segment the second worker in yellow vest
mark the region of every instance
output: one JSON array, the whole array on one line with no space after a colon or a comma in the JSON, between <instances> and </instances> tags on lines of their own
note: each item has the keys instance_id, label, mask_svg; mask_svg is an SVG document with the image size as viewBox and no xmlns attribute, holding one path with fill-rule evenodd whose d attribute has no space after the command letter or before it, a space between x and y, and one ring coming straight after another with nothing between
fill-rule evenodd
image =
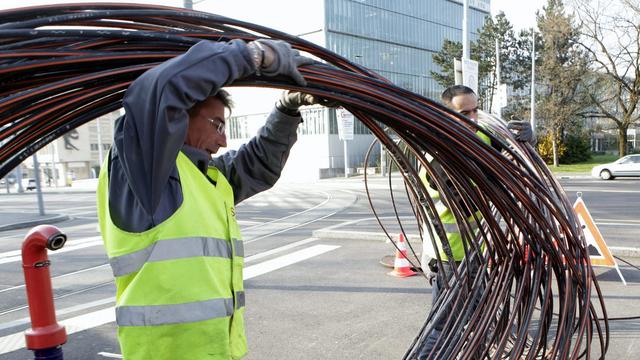
<instances>
[{"instance_id":1,"label":"second worker in yellow vest","mask_svg":"<svg viewBox=\"0 0 640 360\"><path fill-rule=\"evenodd\" d=\"M454 271L452 267L458 267L460 263L465 257L465 247L473 255L472 247L466 243L461 235L459 226L452 212L443 200L435 185L427 176L425 169L420 170L420 176L435 206L439 219L442 224L446 239L428 239L429 231L424 231L423 252L421 261L423 270L431 270L430 279L432 286L432 311L448 278L452 278ZM478 98L473 90L463 85L456 85L448 88L442 93L442 101L449 108L477 122L478 118ZM438 350L435 346L447 319L447 315L454 311L450 304L446 303L441 305L445 310L440 312L441 316L435 316L432 321L433 329L420 346L418 358L421 360L429 358L434 359L438 358L436 354ZM532 130L529 122L519 121L511 121L508 125L516 140L535 144ZM427 154L430 165L441 183L445 184L450 181L439 163ZM467 214L471 232L476 232L477 224L482 218L480 213L471 211ZM479 266L478 262L472 257L469 262L469 276L475 277ZM493 144L488 136L479 130L476 134L485 144L499 148L498 144ZM436 261L438 257L442 260L442 270L437 266ZM447 254L449 250L453 258L449 258ZM450 248L444 249L443 242ZM456 199L448 199L448 201L456 201ZM458 195L454 188L453 194ZM428 223L424 226L433 226ZM479 301L475 297L474 302ZM435 249L433 243L437 244Z\"/></svg>"}]
</instances>

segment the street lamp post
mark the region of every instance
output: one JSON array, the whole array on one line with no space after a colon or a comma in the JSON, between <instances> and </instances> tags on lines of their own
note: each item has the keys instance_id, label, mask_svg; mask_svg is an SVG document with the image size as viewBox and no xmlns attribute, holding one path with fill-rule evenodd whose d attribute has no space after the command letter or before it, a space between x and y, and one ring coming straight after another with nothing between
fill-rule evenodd
<instances>
[{"instance_id":1,"label":"street lamp post","mask_svg":"<svg viewBox=\"0 0 640 360\"><path fill-rule=\"evenodd\" d=\"M462 31L463 53L463 59L470 59L470 54L468 34L468 16L469 0L463 0L463 8Z\"/></svg>"},{"instance_id":2,"label":"street lamp post","mask_svg":"<svg viewBox=\"0 0 640 360\"><path fill-rule=\"evenodd\" d=\"M496 37L495 41L496 71L496 93L498 96L494 95L493 99L495 111L495 114L500 118L502 117L501 110L502 105L500 96L501 86L500 80L501 82L500 63L500 46L499 41Z\"/></svg>"},{"instance_id":3,"label":"street lamp post","mask_svg":"<svg viewBox=\"0 0 640 360\"><path fill-rule=\"evenodd\" d=\"M43 216L45 215L42 193L42 188L41 184L40 171L39 163L37 158L37 154L34 153L33 156L34 176L36 184L36 189L38 206L40 215Z\"/></svg>"},{"instance_id":4,"label":"street lamp post","mask_svg":"<svg viewBox=\"0 0 640 360\"><path fill-rule=\"evenodd\" d=\"M536 39L535 34L535 30L532 30L532 51L531 55L532 59L531 62L531 98L530 109L531 107L530 114L530 122L533 133L535 136L536 130L535 107L535 56L536 58L535 51L535 45Z\"/></svg>"}]
</instances>

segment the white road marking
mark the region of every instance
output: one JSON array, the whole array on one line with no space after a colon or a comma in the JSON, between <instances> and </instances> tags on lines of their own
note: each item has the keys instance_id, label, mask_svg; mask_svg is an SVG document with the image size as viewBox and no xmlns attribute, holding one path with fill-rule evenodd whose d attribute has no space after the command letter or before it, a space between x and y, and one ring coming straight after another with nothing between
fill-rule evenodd
<instances>
[{"instance_id":1,"label":"white road marking","mask_svg":"<svg viewBox=\"0 0 640 360\"><path fill-rule=\"evenodd\" d=\"M111 353L105 352L100 352L96 354L98 355L106 358L123 359L123 356L120 354Z\"/></svg>"},{"instance_id":2,"label":"white road marking","mask_svg":"<svg viewBox=\"0 0 640 360\"><path fill-rule=\"evenodd\" d=\"M71 226L59 227L62 232L68 235L69 233L78 231L82 230L91 229L99 233L99 227L97 222L91 222L93 223ZM24 239L28 229L17 229L15 230L8 230L14 233L8 236L0 237L0 240L11 239ZM96 220L96 218L94 217L88 220Z\"/></svg>"},{"instance_id":3,"label":"white road marking","mask_svg":"<svg viewBox=\"0 0 640 360\"><path fill-rule=\"evenodd\" d=\"M112 303L115 303L115 297L111 297L102 299L65 308L56 311L56 316L59 317L63 315L69 314L80 311ZM0 325L0 331L11 328L25 325L30 323L31 321L29 317L25 317L1 324Z\"/></svg>"},{"instance_id":4,"label":"white road marking","mask_svg":"<svg viewBox=\"0 0 640 360\"><path fill-rule=\"evenodd\" d=\"M62 248L63 249L48 252L49 257L59 254L73 251L85 248L101 245L103 244L101 236L95 236L73 241L71 241ZM3 253L0 253L0 264L3 264L21 261L21 250L16 250L7 252Z\"/></svg>"},{"instance_id":5,"label":"white road marking","mask_svg":"<svg viewBox=\"0 0 640 360\"><path fill-rule=\"evenodd\" d=\"M316 245L254 265L245 268L243 278L247 280L288 266L339 248L341 246L327 245ZM115 320L115 311L114 307L107 308L81 315L60 321L59 323L65 327L68 335L93 328L116 321ZM24 333L21 331L0 338L0 355L10 352L18 350L25 347ZM85 304L67 308L57 311L58 315L66 314L95 306L98 304L105 304L115 300L114 298L108 298ZM17 325L24 325L24 319L20 319L13 322ZM304 241L311 241L311 239L305 239ZM8 328L6 323L3 328Z\"/></svg>"},{"instance_id":6,"label":"white road marking","mask_svg":"<svg viewBox=\"0 0 640 360\"><path fill-rule=\"evenodd\" d=\"M306 244L313 241L317 241L317 238L309 238L296 242L277 248L267 251L250 256L249 256L244 259L245 263L251 262L260 259L280 252L285 251L298 246Z\"/></svg>"},{"instance_id":7,"label":"white road marking","mask_svg":"<svg viewBox=\"0 0 640 360\"><path fill-rule=\"evenodd\" d=\"M267 225L274 222L284 220L292 217L298 215L300 215L313 210L324 205L325 204L329 201L331 197L328 193L324 192L320 192L326 196L326 199L321 203L317 205L300 212L297 212L291 215L286 216L281 218L270 221L263 224L258 225L244 229L242 230L249 230L254 228L258 226ZM258 217L254 217L255 220Z\"/></svg>"},{"instance_id":8,"label":"white road marking","mask_svg":"<svg viewBox=\"0 0 640 360\"><path fill-rule=\"evenodd\" d=\"M326 218L330 217L337 213L341 211L341 209L340 209L321 217L302 223L275 232L255 238L250 239L252 240L245 241L245 244L251 243L256 241L276 235L284 232L304 226L309 224L312 223L323 220Z\"/></svg>"},{"instance_id":9,"label":"white road marking","mask_svg":"<svg viewBox=\"0 0 640 360\"><path fill-rule=\"evenodd\" d=\"M607 189L595 189L583 190L573 187L564 187L566 193L567 192L571 192L576 191L584 193L582 194L595 193L640 193L640 190L629 190Z\"/></svg>"},{"instance_id":10,"label":"white road marking","mask_svg":"<svg viewBox=\"0 0 640 360\"><path fill-rule=\"evenodd\" d=\"M115 312L113 307L107 308L68 319L58 322L65 327L67 335L100 326L115 321ZM18 350L26 346L23 331L5 336L0 339L0 354L4 354L10 352Z\"/></svg>"},{"instance_id":11,"label":"white road marking","mask_svg":"<svg viewBox=\"0 0 640 360\"><path fill-rule=\"evenodd\" d=\"M52 281L62 278L77 274L82 273L109 266L109 264L103 264L97 266L84 269L68 273L54 277L51 277ZM23 283L22 285L20 285L0 290L0 294L1 293L22 288L26 287ZM0 326L0 331L2 328L0 324Z\"/></svg>"},{"instance_id":12,"label":"white road marking","mask_svg":"<svg viewBox=\"0 0 640 360\"><path fill-rule=\"evenodd\" d=\"M341 246L325 245L316 245L311 247L267 261L249 267L244 270L244 279L246 280L293 264L322 254L339 248Z\"/></svg>"},{"instance_id":13,"label":"white road marking","mask_svg":"<svg viewBox=\"0 0 640 360\"><path fill-rule=\"evenodd\" d=\"M96 209L96 204L92 204L94 205L81 206L69 208L64 208L61 210L68 211L72 210L89 209Z\"/></svg>"},{"instance_id":14,"label":"white road marking","mask_svg":"<svg viewBox=\"0 0 640 360\"><path fill-rule=\"evenodd\" d=\"M596 225L599 226L621 226L636 227L640 226L640 223L627 223L609 222L596 222Z\"/></svg>"}]
</instances>

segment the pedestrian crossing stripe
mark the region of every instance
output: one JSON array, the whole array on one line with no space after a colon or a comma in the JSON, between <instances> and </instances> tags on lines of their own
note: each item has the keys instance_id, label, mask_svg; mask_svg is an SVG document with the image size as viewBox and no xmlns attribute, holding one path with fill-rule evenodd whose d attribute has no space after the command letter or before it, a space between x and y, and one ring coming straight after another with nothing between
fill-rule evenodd
<instances>
[{"instance_id":1,"label":"pedestrian crossing stripe","mask_svg":"<svg viewBox=\"0 0 640 360\"><path fill-rule=\"evenodd\" d=\"M574 211L580 222L584 235L592 266L596 266L615 267L623 283L626 285L626 282L621 273L619 267L594 221L584 202L579 196L573 206Z\"/></svg>"}]
</instances>

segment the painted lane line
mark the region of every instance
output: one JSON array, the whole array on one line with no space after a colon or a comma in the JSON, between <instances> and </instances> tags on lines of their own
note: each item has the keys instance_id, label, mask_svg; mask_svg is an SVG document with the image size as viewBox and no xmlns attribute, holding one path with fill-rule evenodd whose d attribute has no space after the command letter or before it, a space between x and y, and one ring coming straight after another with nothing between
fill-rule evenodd
<instances>
[{"instance_id":1,"label":"painted lane line","mask_svg":"<svg viewBox=\"0 0 640 360\"><path fill-rule=\"evenodd\" d=\"M609 222L596 222L596 225L599 226L619 226L636 227L640 226L640 223L627 223Z\"/></svg>"},{"instance_id":2,"label":"painted lane line","mask_svg":"<svg viewBox=\"0 0 640 360\"><path fill-rule=\"evenodd\" d=\"M265 235L245 241L244 243L247 244L266 238L285 232L291 230L316 222L332 216L341 211L342 211L342 208L322 217L308 221L304 223L301 223L291 227Z\"/></svg>"},{"instance_id":3,"label":"painted lane line","mask_svg":"<svg viewBox=\"0 0 640 360\"><path fill-rule=\"evenodd\" d=\"M107 358L119 359L123 359L123 356L120 354L111 353L107 352L100 352L96 354L98 355Z\"/></svg>"},{"instance_id":4,"label":"painted lane line","mask_svg":"<svg viewBox=\"0 0 640 360\"><path fill-rule=\"evenodd\" d=\"M340 248L340 246L324 245L316 245L305 249L254 265L245 268L243 279L247 280L279 269ZM68 335L93 328L113 322L115 322L115 311L114 306L60 321L58 322L65 327ZM25 347L24 332L18 332L0 338L0 355L21 349ZM67 308L57 312L57 314L68 313L82 309L83 305ZM114 297L95 301L94 303L102 302L107 303L114 300Z\"/></svg>"},{"instance_id":5,"label":"painted lane line","mask_svg":"<svg viewBox=\"0 0 640 360\"><path fill-rule=\"evenodd\" d=\"M311 247L267 261L248 267L244 271L244 279L247 280L257 276L265 274L310 258L314 257L339 248L341 246L325 245L316 245Z\"/></svg>"},{"instance_id":6,"label":"painted lane line","mask_svg":"<svg viewBox=\"0 0 640 360\"><path fill-rule=\"evenodd\" d=\"M63 208L59 210L62 210L66 211L75 210L91 209L95 209L96 207L95 203L94 205L81 206L68 208Z\"/></svg>"},{"instance_id":7,"label":"painted lane line","mask_svg":"<svg viewBox=\"0 0 640 360\"><path fill-rule=\"evenodd\" d=\"M317 238L309 238L296 242L277 248L246 257L244 260L245 264L277 253L288 250L292 248L312 242L317 240Z\"/></svg>"},{"instance_id":8,"label":"painted lane line","mask_svg":"<svg viewBox=\"0 0 640 360\"><path fill-rule=\"evenodd\" d=\"M101 240L103 238L100 236L92 236L90 237L82 238L69 241L65 242L65 246L73 246L79 244L83 244L89 242L93 242L97 240ZM17 250L14 250L6 252L0 253L0 260L4 258L17 256L21 255L21 249ZM63 247L63 249L55 251L56 252L49 252L49 254L53 254L57 252L59 252L64 249Z\"/></svg>"},{"instance_id":9,"label":"painted lane line","mask_svg":"<svg viewBox=\"0 0 640 360\"><path fill-rule=\"evenodd\" d=\"M90 271L106 267L109 267L109 264L103 264L97 266L84 269L64 274L54 277L51 278L52 282L58 279ZM7 288L0 290L0 293L23 288L26 286L23 283L22 285L12 286L14 287Z\"/></svg>"},{"instance_id":10,"label":"painted lane line","mask_svg":"<svg viewBox=\"0 0 640 360\"><path fill-rule=\"evenodd\" d=\"M69 234L80 230L93 229L99 232L98 222L94 221L94 222L87 224L68 226L60 227L61 230L70 237ZM1 237L0 236L0 240L11 239L24 239L25 233L25 229L18 229L14 230L10 230L5 233L13 232L15 234L7 236ZM93 218L89 220L98 220Z\"/></svg>"},{"instance_id":11,"label":"painted lane line","mask_svg":"<svg viewBox=\"0 0 640 360\"><path fill-rule=\"evenodd\" d=\"M103 282L96 285L93 285L89 287L82 288L78 290L70 292L54 297L54 301L58 301L60 299L76 295L82 293L97 289L102 287L107 286L113 285L113 281L111 280L109 281ZM28 305L24 304L26 305L19 306L0 312L0 317L11 313L23 310L28 309Z\"/></svg>"},{"instance_id":12,"label":"painted lane line","mask_svg":"<svg viewBox=\"0 0 640 360\"><path fill-rule=\"evenodd\" d=\"M602 222L610 222L617 223L615 222L625 223L636 224L640 224L640 220L630 219L599 219L599 221L595 223Z\"/></svg>"},{"instance_id":13,"label":"painted lane line","mask_svg":"<svg viewBox=\"0 0 640 360\"><path fill-rule=\"evenodd\" d=\"M111 297L109 298L101 299L94 301L65 308L56 311L56 316L59 317L65 315L108 304L115 304L115 297ZM0 325L0 331L11 328L21 326L28 325L31 321L29 317L25 317L1 324Z\"/></svg>"},{"instance_id":14,"label":"painted lane line","mask_svg":"<svg viewBox=\"0 0 640 360\"><path fill-rule=\"evenodd\" d=\"M101 237L96 237L101 240L88 241L73 245L69 246L66 246L59 250L49 252L48 255L49 257L63 253L74 251L90 247L97 246L102 246L103 242L102 243ZM0 264L3 264L15 262L21 262L21 255L16 256L4 257L0 257Z\"/></svg>"},{"instance_id":15,"label":"painted lane line","mask_svg":"<svg viewBox=\"0 0 640 360\"><path fill-rule=\"evenodd\" d=\"M254 226L243 230L250 230L258 226L265 225L275 222L285 220L294 216L300 215L313 210L320 207L324 205L331 200L331 195L325 192L319 192L326 196L326 199L321 203L317 205L300 212L297 212L293 214L277 219L267 222L263 224Z\"/></svg>"},{"instance_id":16,"label":"painted lane line","mask_svg":"<svg viewBox=\"0 0 640 360\"><path fill-rule=\"evenodd\" d=\"M59 323L65 327L68 335L93 328L115 321L115 312L113 307L108 308L89 313L75 317L60 321ZM0 354L3 354L21 349L26 346L23 332L19 332L0 338Z\"/></svg>"}]
</instances>

